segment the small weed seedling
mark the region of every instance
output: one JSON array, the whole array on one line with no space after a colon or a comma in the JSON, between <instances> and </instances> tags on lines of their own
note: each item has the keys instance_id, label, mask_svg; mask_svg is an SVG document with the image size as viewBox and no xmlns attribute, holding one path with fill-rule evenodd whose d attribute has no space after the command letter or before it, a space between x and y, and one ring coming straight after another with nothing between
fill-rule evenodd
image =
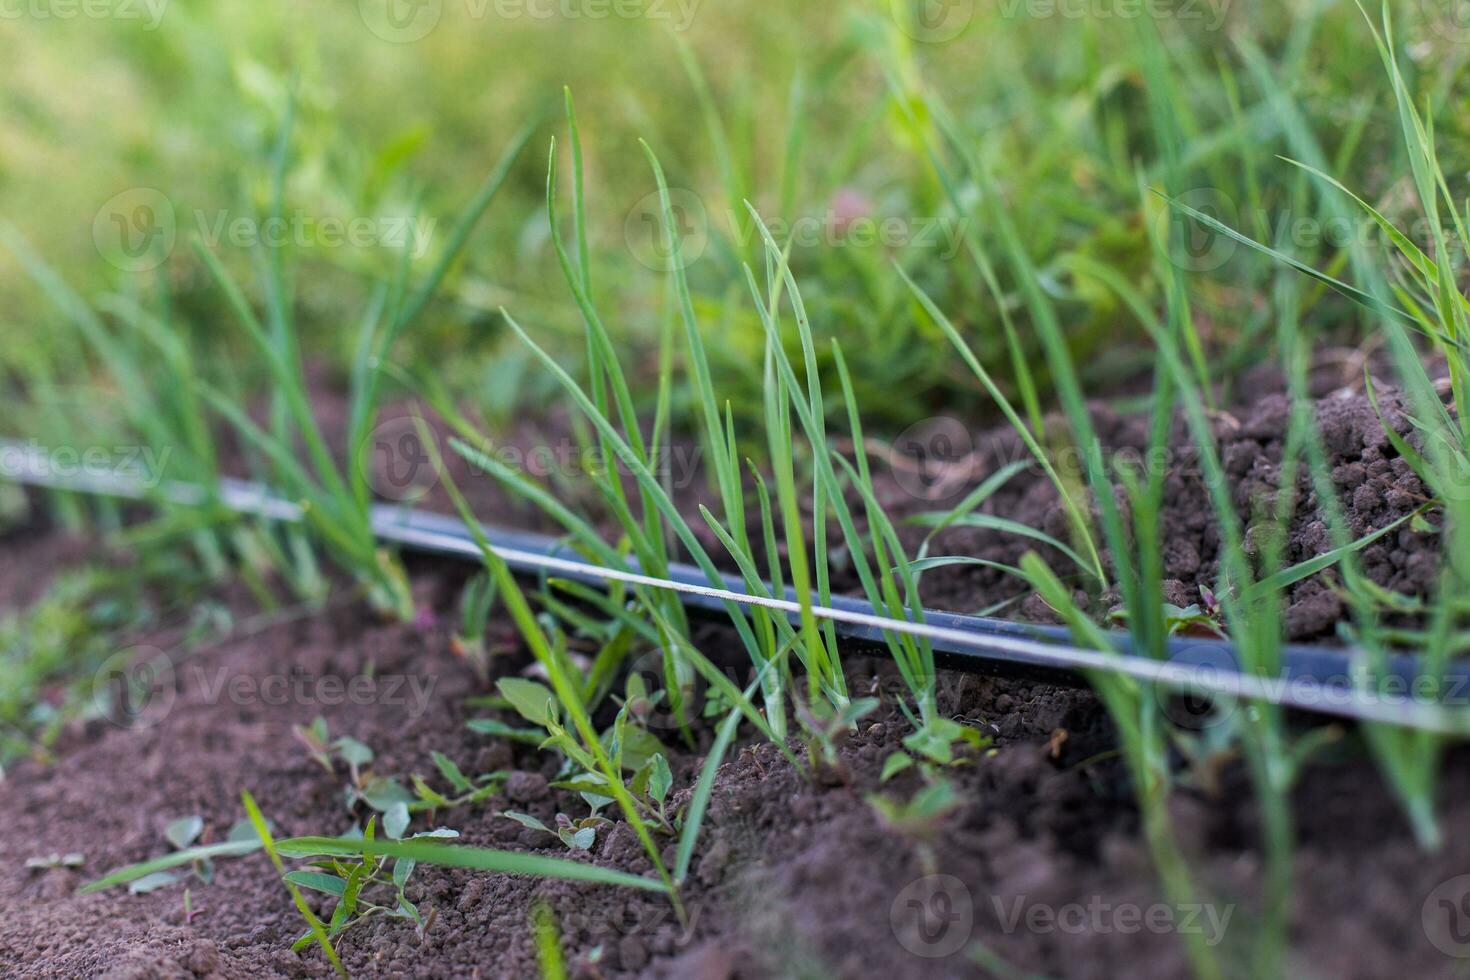
<instances>
[{"instance_id":1,"label":"small weed seedling","mask_svg":"<svg viewBox=\"0 0 1470 980\"><path fill-rule=\"evenodd\" d=\"M375 758L372 748L346 735L332 740L325 720L319 716L308 726L294 726L293 733L319 765L335 778L337 774L336 759L347 767L348 778L343 791L346 808L351 813L359 802L382 815L384 832L392 839L401 838L415 813L426 812L432 814L480 802L492 796L499 788L506 773L485 774L473 781L449 758L438 752L431 753L440 774L450 786L454 795L448 796L432 788L422 776L415 774L410 779L412 792L396 778L377 775L367 768Z\"/></svg>"},{"instance_id":2,"label":"small weed seedling","mask_svg":"<svg viewBox=\"0 0 1470 980\"><path fill-rule=\"evenodd\" d=\"M354 738L343 736L331 740L326 720L319 716L308 726L293 726L293 734L306 748L312 759L333 777L337 775L336 760L340 760L347 767L349 779L344 788L344 801L350 812L360 801L385 814L399 805L406 806L414 801L415 797L393 778L374 775L368 768L375 756L371 748Z\"/></svg>"},{"instance_id":3,"label":"small weed seedling","mask_svg":"<svg viewBox=\"0 0 1470 980\"><path fill-rule=\"evenodd\" d=\"M849 774L839 755L841 744L859 721L877 709L879 703L877 698L862 698L851 701L836 709L829 702L818 700L806 705L798 698L794 700L796 717L805 735L808 759L814 777L825 771L833 774L843 783L849 782Z\"/></svg>"},{"instance_id":4,"label":"small weed seedling","mask_svg":"<svg viewBox=\"0 0 1470 980\"><path fill-rule=\"evenodd\" d=\"M1200 591L1210 597L1201 602L1182 607L1166 602L1161 604L1161 621L1168 635L1213 638L1226 638L1225 624L1221 620L1221 609L1212 591L1205 587ZM1109 613L1109 620L1116 625L1126 627L1129 619L1127 608L1119 608Z\"/></svg>"},{"instance_id":5,"label":"small weed seedling","mask_svg":"<svg viewBox=\"0 0 1470 980\"><path fill-rule=\"evenodd\" d=\"M582 795L591 808L591 814L575 821L565 813L558 813L555 819L555 830L537 818L529 814L513 811L504 811L501 815L531 829L557 837L570 850L590 851L595 842L598 829L612 822L599 814L600 809L612 801L610 797L601 797L584 791Z\"/></svg>"},{"instance_id":6,"label":"small weed seedling","mask_svg":"<svg viewBox=\"0 0 1470 980\"><path fill-rule=\"evenodd\" d=\"M509 812L503 814L532 828L555 834L570 846L591 845L597 827L610 822L598 812L617 797L607 774L584 752L560 721L560 710L553 692L537 682L523 678L503 678L497 685L508 703L529 722L540 716L546 736L540 747L559 749L567 760L567 772L552 786L581 793L593 811L589 817L575 822L560 814L554 831L535 818ZM631 771L633 775L623 788L641 817L649 820L655 829L672 834L675 828L663 806L673 781L661 743L647 729L630 721L632 707L645 702L636 696L625 700L613 724L598 740L620 771ZM641 688L641 681L629 681L636 688Z\"/></svg>"},{"instance_id":7,"label":"small weed seedling","mask_svg":"<svg viewBox=\"0 0 1470 980\"><path fill-rule=\"evenodd\" d=\"M890 831L909 840L914 844L926 873L935 873L938 869L932 842L945 820L962 804L950 780L938 778L928 782L906 802L897 802L881 794L870 794L865 798L882 825Z\"/></svg>"},{"instance_id":8,"label":"small weed seedling","mask_svg":"<svg viewBox=\"0 0 1470 980\"><path fill-rule=\"evenodd\" d=\"M880 781L886 782L898 773L917 765L929 781L937 780L941 768L967 763L970 758L964 750L980 751L990 746L993 740L976 729L947 718L936 716L926 724L915 726L915 731L904 737L902 744L907 751L896 751L885 759Z\"/></svg>"},{"instance_id":9,"label":"small weed seedling","mask_svg":"<svg viewBox=\"0 0 1470 980\"><path fill-rule=\"evenodd\" d=\"M292 870L283 876L288 883L335 897L337 902L326 925L327 938L334 939L353 926L375 915L404 919L412 923L422 943L437 916L435 909L423 914L404 892L418 863L411 857L390 858L364 855L359 862L345 862L334 856L324 856L311 862L308 868ZM459 833L446 827L412 835L406 840L441 840L458 838ZM365 827L357 836L369 844L375 837L376 817L370 817ZM313 931L309 929L293 943L293 950L301 951L315 939ZM386 817L383 826L391 839L394 828L390 829Z\"/></svg>"},{"instance_id":10,"label":"small weed seedling","mask_svg":"<svg viewBox=\"0 0 1470 980\"><path fill-rule=\"evenodd\" d=\"M24 866L29 870L35 871L68 868L80 868L85 862L85 855L80 852L52 852L46 855L27 858Z\"/></svg>"}]
</instances>

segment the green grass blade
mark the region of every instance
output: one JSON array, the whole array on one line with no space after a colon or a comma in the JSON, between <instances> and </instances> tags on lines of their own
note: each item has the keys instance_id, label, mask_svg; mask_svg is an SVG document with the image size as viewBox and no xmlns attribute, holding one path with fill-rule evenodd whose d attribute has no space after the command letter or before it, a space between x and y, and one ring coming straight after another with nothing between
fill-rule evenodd
<instances>
[{"instance_id":1,"label":"green grass blade","mask_svg":"<svg viewBox=\"0 0 1470 980\"><path fill-rule=\"evenodd\" d=\"M260 841L229 841L216 844L197 846L117 869L100 878L83 885L78 892L82 894L97 892L122 884L128 883L153 873L212 858L242 856L260 849Z\"/></svg>"},{"instance_id":2,"label":"green grass blade","mask_svg":"<svg viewBox=\"0 0 1470 980\"><path fill-rule=\"evenodd\" d=\"M248 817L258 836L259 840L283 881L301 915L308 922L311 932L327 958L339 975L345 979L348 975L327 934L325 927L306 902L299 888L292 882L285 880L286 870L264 817L248 791L242 791L242 798Z\"/></svg>"},{"instance_id":3,"label":"green grass blade","mask_svg":"<svg viewBox=\"0 0 1470 980\"><path fill-rule=\"evenodd\" d=\"M741 713L738 707L730 710L717 732L716 737L711 745L684 813L673 872L676 882L686 881L702 824L713 790L718 770L738 728ZM747 689L747 696L754 691Z\"/></svg>"},{"instance_id":4,"label":"green grass blade","mask_svg":"<svg viewBox=\"0 0 1470 980\"><path fill-rule=\"evenodd\" d=\"M1424 512L1427 505L1401 517L1382 528L1356 539L1349 543L1281 570L1252 584L1250 592L1257 595L1279 593L1287 587L1331 567L1349 555L1356 553Z\"/></svg>"},{"instance_id":5,"label":"green grass blade","mask_svg":"<svg viewBox=\"0 0 1470 980\"><path fill-rule=\"evenodd\" d=\"M924 309L950 340L971 370L980 381L1055 487L1066 511L1075 533L1088 551L1088 560L1080 563L1106 587L1107 577L1084 515L1050 461L1050 454L1042 448L1029 428L1014 409L949 320L922 288L917 285L901 268L896 270Z\"/></svg>"},{"instance_id":6,"label":"green grass blade","mask_svg":"<svg viewBox=\"0 0 1470 980\"><path fill-rule=\"evenodd\" d=\"M477 193L455 224L447 247L421 285L410 297L394 318L390 329L384 338L382 350L385 354L394 341L421 313L447 276L449 270L464 248L477 223L488 208L505 182L518 158L539 124L539 117L533 117L513 137L507 149L486 177Z\"/></svg>"},{"instance_id":7,"label":"green grass blade","mask_svg":"<svg viewBox=\"0 0 1470 980\"><path fill-rule=\"evenodd\" d=\"M569 859L420 840L390 841L307 836L282 840L279 845L280 854L296 858L327 857L388 857L413 860L420 864L488 871L508 874L589 882L667 894L669 889L658 880Z\"/></svg>"}]
</instances>

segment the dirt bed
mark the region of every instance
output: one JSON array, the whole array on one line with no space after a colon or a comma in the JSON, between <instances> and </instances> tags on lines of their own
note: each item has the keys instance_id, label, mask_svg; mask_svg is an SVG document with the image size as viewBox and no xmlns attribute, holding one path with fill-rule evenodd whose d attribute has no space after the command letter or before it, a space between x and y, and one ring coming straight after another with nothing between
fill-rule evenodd
<instances>
[{"instance_id":1,"label":"dirt bed","mask_svg":"<svg viewBox=\"0 0 1470 980\"><path fill-rule=\"evenodd\" d=\"M1235 758L1182 774L1173 820L1213 901L1198 909L1164 904L1105 714L1088 692L1017 680L942 675L941 710L993 736L993 747L950 773L961 804L934 826L900 832L881 819L868 797L909 798L921 785L912 771L880 783L883 764L910 729L895 700L902 686L884 661L851 659L851 690L882 694L882 705L842 747L839 769L814 780L766 743L738 744L720 770L685 896L689 921L680 924L663 898L611 888L419 867L408 893L433 920L423 940L402 920L371 919L346 933L338 947L353 976L528 976L537 969L529 916L540 901L553 910L574 976L712 977L1030 975L1091 977L1179 975L1188 969L1179 932L1194 929L1238 951L1248 950L1260 911L1261 860L1248 781ZM415 593L428 614L412 627L379 625L354 604L223 644L177 665L178 698L139 725L93 721L65 732L50 763L23 762L0 783L0 845L13 858L0 869L0 963L18 976L195 977L320 976L330 972L319 951L290 952L303 923L263 855L218 860L212 885L193 884L188 915L179 884L146 894L77 895L78 885L113 868L167 852L163 829L179 816L201 815L204 842L219 840L243 814L239 792L250 789L282 835L346 833L366 816L343 801L344 771L328 775L291 734L317 717L374 750L373 772L405 779L417 773L444 790L429 754L442 751L469 774L519 770L489 802L436 815L466 843L568 856L561 844L500 815L512 808L548 821L581 803L550 786L552 757L468 730L466 721L487 713L464 702L489 690L450 648L463 567L414 562ZM1305 977L1449 976L1458 962L1431 943L1425 925L1436 886L1470 869L1470 842L1451 831L1441 854L1421 853L1358 737L1349 730L1318 756L1298 788L1291 973ZM1381 528L1418 508L1424 490L1393 453L1367 400L1319 377L1317 413L1354 532ZM1217 417L1221 449L1248 523L1276 493L1287 402L1269 377L1244 407ZM1195 464L1182 453L1170 473L1164 519L1171 590L1186 605L1216 573L1219 547ZM0 607L18 609L35 599L54 570L97 555L75 540L28 529L0 541ZM1378 584L1413 593L1428 587L1436 535L1405 527L1363 550L1363 567ZM1013 582L983 570L937 570L924 578L928 602L964 612L1011 597L1020 616L1046 616ZM1062 517L1049 487L1029 469L996 494L984 509L1060 534ZM1294 639L1330 637L1344 611L1326 576L1294 585L1287 624ZM640 874L653 873L631 831L615 822L582 859ZM1442 822L1451 830L1470 821L1470 757L1458 750L1443 769ZM1014 561L1026 545L990 531L950 531L932 550ZM1297 562L1328 547L1316 502L1305 482L1286 559ZM698 727L693 750L670 738L676 802L687 793L713 733ZM466 481L478 510L522 526L545 526L484 481ZM1147 431L1137 419L1099 409L1099 431L1110 450L1141 449ZM943 507L902 477L884 474L881 492L898 515ZM968 465L982 473L1020 456L1003 432L976 436ZM507 631L495 673L520 674L530 659ZM738 647L714 628L699 638L709 655L738 664ZM81 868L27 869L26 858L81 852ZM693 484L680 503L692 507L703 491Z\"/></svg>"},{"instance_id":2,"label":"dirt bed","mask_svg":"<svg viewBox=\"0 0 1470 980\"><path fill-rule=\"evenodd\" d=\"M1063 976L1177 975L1186 968L1179 938L1168 928L1137 928L1131 908L1240 942L1251 931L1259 873L1253 813L1242 776L1229 764L1212 783L1178 794L1174 818L1217 900L1210 910L1175 909L1162 905L1104 715L1085 691L946 674L941 708L992 733L996 751L952 773L963 804L925 836L899 835L884 825L864 796L881 791L901 799L917 789L917 777L904 773L880 788L881 764L908 729L889 696L898 686L884 664L860 660L850 665L855 689L882 691L885 705L841 750L843 778L808 779L768 745L742 746L721 768L686 896L690 922L678 924L664 899L607 888L421 867L409 893L436 917L423 942L406 922L370 919L344 936L340 952L354 976L526 976L536 969L528 916L538 900L550 904L576 976L983 976L983 950L1027 971ZM383 775L433 774L430 751L444 752L470 773L523 768L495 800L439 816L469 843L567 854L562 846L497 814L512 807L549 820L573 801L546 786L549 758L467 730L464 699L484 689L449 648L447 618L462 570L417 565L418 592L442 620L411 627L375 625L350 606L232 643L178 666L179 697L149 725L126 728L99 720L64 736L54 765L22 764L0 786L0 845L13 857L0 872L0 959L9 975L112 978L318 976L328 972L320 953L288 951L303 925L263 855L219 860L213 885L192 887L193 919L186 919L180 885L141 895L77 895L77 885L111 868L166 852L163 827L184 814L202 815L205 840L218 840L242 814L239 790L250 789L282 834L342 833L363 817L345 809L341 782L312 762L290 731L321 713L332 729L370 745ZM1425 938L1420 912L1435 885L1470 868L1470 845L1452 832L1443 854L1423 857L1357 741L1347 736L1314 766L1300 791L1293 973L1305 976L1448 975L1453 964ZM601 829L589 860L639 873L650 867L625 825ZM1470 820L1470 770L1462 753L1445 767L1442 816L1450 829ZM13 569L74 546L51 535L6 543L5 564ZM307 677L313 696L281 702L265 696L267 677ZM368 665L377 681L371 704L333 697ZM24 859L56 852L84 853L80 869L27 870ZM688 790L698 751L675 754L676 794ZM528 665L517 653L497 665L512 673Z\"/></svg>"},{"instance_id":3,"label":"dirt bed","mask_svg":"<svg viewBox=\"0 0 1470 980\"><path fill-rule=\"evenodd\" d=\"M1335 375L1318 373L1313 391L1317 424L1343 515L1355 539L1398 523L1393 530L1362 548L1356 556L1364 573L1377 585L1415 597L1432 591L1437 571L1438 534L1425 524L1404 522L1431 497L1419 479L1392 448L1383 423L1413 439L1397 393L1379 388L1382 421L1358 382L1340 385ZM1234 507L1246 530L1245 544L1252 557L1274 518L1281 487L1281 464L1291 404L1278 376L1262 371L1230 407L1214 414L1213 424L1220 460L1234 487ZM1161 513L1165 588L1168 600L1182 607L1202 602L1200 589L1218 582L1221 543L1214 507L1182 420L1174 425ZM929 499L915 496L913 479L888 481L883 501L896 517L955 506L985 474L1028 456L1012 429L981 430L957 464L962 474L974 474L946 491L942 478L931 481ZM993 568L968 566L937 569L924 575L926 605L969 613L1008 598L1024 600L1024 586ZM1283 599L1287 638L1297 641L1333 641L1348 611L1331 570L1290 585ZM1068 519L1055 491L1037 466L1019 473L983 505L981 512L1007 517L1066 540ZM1281 560L1289 566L1333 550L1334 544L1310 475L1301 467L1291 491L1297 499ZM1037 542L993 530L949 529L936 538L929 553L977 556L1012 565ZM1142 460L1149 446L1149 419L1096 405L1091 412L1100 442L1115 461ZM1040 621L1053 618L1040 602L1022 602L1007 614ZM1039 548L1055 569L1075 572L1077 566L1053 549ZM916 433L921 441L965 428L943 422ZM1109 593L1090 611L1101 617L1114 608L1117 596ZM1079 485L1085 480L1077 461L1063 454L1063 467L1070 462ZM923 533L914 532L909 539L916 545Z\"/></svg>"}]
</instances>

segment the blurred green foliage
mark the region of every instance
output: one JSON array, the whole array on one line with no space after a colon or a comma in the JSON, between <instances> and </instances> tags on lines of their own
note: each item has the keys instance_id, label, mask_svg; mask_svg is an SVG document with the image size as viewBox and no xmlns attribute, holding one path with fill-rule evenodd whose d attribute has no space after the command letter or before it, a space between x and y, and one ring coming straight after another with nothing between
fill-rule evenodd
<instances>
[{"instance_id":1,"label":"blurred green foliage","mask_svg":"<svg viewBox=\"0 0 1470 980\"><path fill-rule=\"evenodd\" d=\"M999 307L974 258L995 245L972 183L946 189L939 164L951 153L926 106L945 104L993 171L1078 355L1096 380L1146 366L1125 309L1074 260L1103 264L1153 299L1161 293L1148 255L1147 222L1172 218L1140 200L1139 182L1175 194L1206 193L1223 202L1224 220L1271 241L1285 215L1303 175L1274 158L1287 147L1269 95L1287 89L1313 122L1340 179L1393 212L1410 204L1398 182L1406 171L1371 39L1353 3L1177 2L1144 8L1113 0L1070 5L1011 0L948 3L710 0L319 0L257 4L115 0L96 8L27 0L0 17L0 211L83 296L150 288L159 276L207 355L235 343L188 242L205 237L258 296L262 277L231 235L267 210L271 150L294 85L299 105L286 199L297 308L309 355L339 369L350 360L353 310L399 263L383 229L421 208L427 254L442 248L449 223L517 127L545 112L539 147L555 132L562 85L573 89L584 124L589 234L597 297L632 364L654 349L668 306L668 275L657 267L648 172L635 140L645 138L662 157L705 243L689 274L716 369L735 397L737 417L759 419L761 325L730 296L743 290L742 262L763 262L742 199L797 238L791 262L804 287L816 337L841 336L863 408L882 424L984 404L934 325L919 311L890 264L900 262L951 316L984 360L1004 359ZM500 417L550 391L503 328L502 304L575 368L581 328L545 232L544 151L527 153L433 309L398 353ZM1270 264L1242 251L1217 268L1191 270L1193 315L1222 369L1268 353ZM83 350L8 253L0 252L0 297L6 381L34 388L38 377L84 386ZM1418 92L1438 106L1448 173L1466 146L1453 95L1470 44L1428 6L1406 13L1404 63ZM128 232L139 187L166 197L177 236L163 266L138 274L109 261L108 236ZM1354 313L1334 296L1315 296L1303 316L1337 330L1351 330ZM333 245L326 221L375 221L367 246ZM1000 300L1029 336L1015 284L1000 278ZM1333 246L1300 241L1303 260L1331 264Z\"/></svg>"}]
</instances>

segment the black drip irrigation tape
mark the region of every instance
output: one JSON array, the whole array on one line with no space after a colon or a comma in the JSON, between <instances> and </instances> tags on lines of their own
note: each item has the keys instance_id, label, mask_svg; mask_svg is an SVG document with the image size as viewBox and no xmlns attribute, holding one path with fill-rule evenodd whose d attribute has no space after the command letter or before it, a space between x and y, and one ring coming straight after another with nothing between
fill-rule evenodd
<instances>
[{"instance_id":1,"label":"black drip irrigation tape","mask_svg":"<svg viewBox=\"0 0 1470 980\"><path fill-rule=\"evenodd\" d=\"M1470 669L1453 663L1440 678L1424 678L1414 657L1400 654L1376 659L1366 651L1326 646L1287 645L1281 651L1279 674L1270 677L1248 672L1234 643L1206 638L1173 638L1165 661L1139 654L1127 633L1110 631L1111 652L1077 648L1064 628L927 610L921 620L898 620L879 615L867 601L836 595L828 607L815 608L816 617L832 621L838 635L852 644L882 648L885 634L906 633L928 639L938 667L978 673L1034 676L1061 683L1080 683L1088 671L1109 671L1191 695L1259 700L1314 713L1470 736L1470 712L1459 709L1470 700ZM686 607L717 614L734 604L765 606L798 623L801 609L793 589L778 597L749 594L742 578L725 574L716 585L697 567L675 563L665 579L643 575L632 558L621 570L592 564L561 539L482 524L479 528L492 549L518 574L534 577L552 576L594 585L616 581L679 593ZM31 485L140 500L161 499L185 505L205 503L208 496L201 487L169 483L151 491L136 479L112 473L53 475L35 451L0 439L0 478ZM428 555L482 561L482 551L470 529L457 518L382 503L371 510L375 535L383 542ZM301 520L300 508L259 485L227 479L218 487L217 500L233 512L287 522Z\"/></svg>"},{"instance_id":2,"label":"black drip irrigation tape","mask_svg":"<svg viewBox=\"0 0 1470 980\"><path fill-rule=\"evenodd\" d=\"M884 632L911 632L928 638L939 668L1008 676L1028 675L1059 683L1077 684L1086 669L1114 670L1190 691L1228 696L1256 697L1310 711L1368 719L1392 717L1360 710L1371 700L1387 706L1430 706L1409 696L1425 686L1414 656L1392 655L1375 673L1368 652L1335 647L1288 645L1281 650L1282 670L1276 679L1259 678L1244 671L1235 645L1223 639L1173 638L1167 662L1139 656L1128 633L1110 631L1115 654L1075 648L1065 628L925 609L922 623L893 620L876 614L868 601L836 595L818 617L832 619L839 637L870 648L885 647ZM741 577L723 574L720 587L712 587L702 569L687 564L671 563L666 580L639 576L634 558L625 571L594 566L559 538L480 524L480 530L494 551L516 572L529 576L553 575L593 585L619 580L661 588L678 587L686 606L712 613L723 612L726 602L765 605L783 612L793 624L799 624L800 610L796 592L788 587L782 601L761 600L749 594ZM374 509L373 520L379 539L426 553L480 559L480 547L464 523L457 518L382 504ZM1452 665L1442 680L1448 701L1470 696L1470 670ZM1382 680L1378 693L1365 697L1364 686L1375 674Z\"/></svg>"}]
</instances>

